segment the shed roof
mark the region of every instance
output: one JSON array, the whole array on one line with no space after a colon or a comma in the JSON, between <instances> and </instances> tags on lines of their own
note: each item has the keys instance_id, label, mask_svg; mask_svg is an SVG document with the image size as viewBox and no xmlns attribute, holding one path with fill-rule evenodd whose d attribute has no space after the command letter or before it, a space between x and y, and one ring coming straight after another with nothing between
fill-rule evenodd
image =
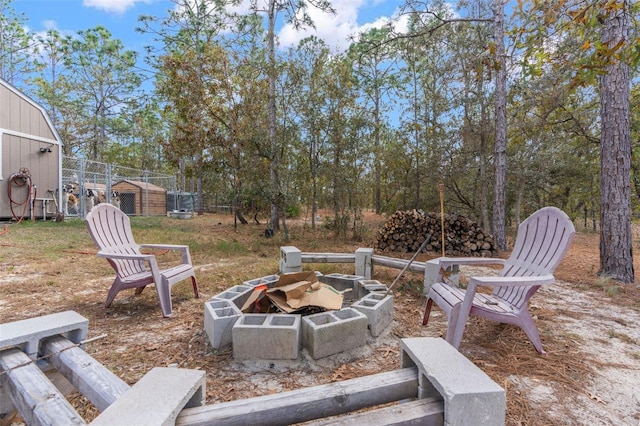
<instances>
[{"instance_id":1,"label":"shed roof","mask_svg":"<svg viewBox=\"0 0 640 426\"><path fill-rule=\"evenodd\" d=\"M62 145L62 140L45 109L38 103L26 94L5 80L0 77L0 95L3 91L10 96L4 96L0 98L0 103L2 106L0 109L0 133L37 140L55 145ZM48 129L54 138L43 136L36 131L24 126L21 120L16 120L12 118L12 114L22 114L20 105L13 105L16 99L21 100L30 108L34 109L43 118L47 125Z\"/></svg>"},{"instance_id":2,"label":"shed roof","mask_svg":"<svg viewBox=\"0 0 640 426\"><path fill-rule=\"evenodd\" d=\"M95 183L89 182L91 183L85 183L84 185L85 189L93 189L106 191L108 185L99 183Z\"/></svg>"},{"instance_id":3,"label":"shed roof","mask_svg":"<svg viewBox=\"0 0 640 426\"><path fill-rule=\"evenodd\" d=\"M153 191L159 191L166 192L166 189L156 185L146 182L141 181L137 181L125 179L125 180L120 181L113 185L111 186L115 189L117 189L119 185L123 183L127 183L134 186L138 187L142 189L147 189Z\"/></svg>"}]
</instances>

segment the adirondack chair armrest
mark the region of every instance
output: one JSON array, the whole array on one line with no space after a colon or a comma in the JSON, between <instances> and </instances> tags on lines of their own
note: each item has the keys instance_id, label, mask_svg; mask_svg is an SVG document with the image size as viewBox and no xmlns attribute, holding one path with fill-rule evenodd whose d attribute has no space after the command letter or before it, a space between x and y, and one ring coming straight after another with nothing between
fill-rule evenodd
<instances>
[{"instance_id":1,"label":"adirondack chair armrest","mask_svg":"<svg viewBox=\"0 0 640 426\"><path fill-rule=\"evenodd\" d=\"M190 248L186 245L182 245L164 244L142 244L138 246L141 248L156 249L167 250L187 250Z\"/></svg>"},{"instance_id":2,"label":"adirondack chair armrest","mask_svg":"<svg viewBox=\"0 0 640 426\"><path fill-rule=\"evenodd\" d=\"M99 251L97 254L98 257L110 259L134 260L150 261L156 257L154 255L140 254L134 254L114 253Z\"/></svg>"},{"instance_id":3,"label":"adirondack chair armrest","mask_svg":"<svg viewBox=\"0 0 640 426\"><path fill-rule=\"evenodd\" d=\"M160 270L155 256L150 254L132 254L112 253L99 251L97 254L98 257L109 259L134 260L147 262L148 271L151 272L154 278L154 282L160 282Z\"/></svg>"},{"instance_id":4,"label":"adirondack chair armrest","mask_svg":"<svg viewBox=\"0 0 640 426\"><path fill-rule=\"evenodd\" d=\"M161 244L142 244L138 246L141 249L147 248L145 249L168 250L173 250L180 251L182 258L182 262L185 264L191 264L191 259L189 247L188 245L183 245Z\"/></svg>"},{"instance_id":5,"label":"adirondack chair armrest","mask_svg":"<svg viewBox=\"0 0 640 426\"><path fill-rule=\"evenodd\" d=\"M501 286L523 286L542 285L546 285L555 283L555 279L553 275L544 275L540 276L516 277L470 277L470 287L476 288L478 286L492 287Z\"/></svg>"},{"instance_id":6,"label":"adirondack chair armrest","mask_svg":"<svg viewBox=\"0 0 640 426\"><path fill-rule=\"evenodd\" d=\"M470 257L443 257L439 259L440 268L446 269L451 266L460 265L504 265L505 260L500 258Z\"/></svg>"}]
</instances>

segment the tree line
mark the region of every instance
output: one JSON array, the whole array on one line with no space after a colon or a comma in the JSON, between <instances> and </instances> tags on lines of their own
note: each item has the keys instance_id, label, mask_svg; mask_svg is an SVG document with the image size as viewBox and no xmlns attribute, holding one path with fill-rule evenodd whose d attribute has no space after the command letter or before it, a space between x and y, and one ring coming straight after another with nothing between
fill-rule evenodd
<instances>
[{"instance_id":1,"label":"tree line","mask_svg":"<svg viewBox=\"0 0 640 426\"><path fill-rule=\"evenodd\" d=\"M627 0L459 1L455 6L440 0L406 0L390 24L355 35L347 50L336 52L322 40L311 36L292 49L277 48L276 22L289 22L295 27L313 27L308 8L335 13L331 1L251 0L251 12L239 16L229 6L236 1L176 0L165 16L140 16L138 32L150 42L144 60L103 27L89 28L67 37L52 29L40 37L25 30L29 18L14 13L11 0L0 0L0 76L36 98L47 110L63 140L65 154L163 172L177 173L200 194L199 200L214 199L241 212L267 215L271 227L287 234L286 219L303 211L315 223L320 207L332 210L331 225L339 237L361 238L363 209L384 213L413 209L439 211L438 183L444 184L446 210L473 218L494 234L498 248L505 249L505 230L544 205L557 205L578 222L601 233L601 273L626 282L634 281L630 225L640 195L638 147L639 134L638 81L638 4Z\"/></svg>"}]
</instances>

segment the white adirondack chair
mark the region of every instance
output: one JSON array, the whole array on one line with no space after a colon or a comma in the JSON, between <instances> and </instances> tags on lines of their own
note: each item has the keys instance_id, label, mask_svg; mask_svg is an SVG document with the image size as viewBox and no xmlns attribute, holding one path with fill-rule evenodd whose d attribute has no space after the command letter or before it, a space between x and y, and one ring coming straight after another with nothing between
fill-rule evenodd
<instances>
[{"instance_id":1,"label":"white adirondack chair","mask_svg":"<svg viewBox=\"0 0 640 426\"><path fill-rule=\"evenodd\" d=\"M537 328L528 310L528 301L541 286L554 283L555 279L553 273L567 252L575 232L572 222L564 212L555 207L546 207L537 211L520 224L512 253L508 259L484 258L441 258L440 265L443 271L454 265L500 264L504 266L496 277L471 277L466 290L446 283L435 283L429 290L422 324L427 325L433 301L445 312L448 322L446 339L455 349L459 347L467 320L469 315L475 315L503 323L513 324L523 329L538 352L544 354ZM477 292L479 286L494 287L493 293L489 294Z\"/></svg>"},{"instance_id":2,"label":"white adirondack chair","mask_svg":"<svg viewBox=\"0 0 640 426\"><path fill-rule=\"evenodd\" d=\"M89 233L99 249L98 256L106 259L116 272L116 277L108 293L105 307L109 307L118 292L125 289L136 288L136 294L140 294L147 285L154 284L164 317L170 317L172 313L171 287L177 283L191 277L195 298L199 297L197 282L191 260L189 247L185 245L148 244L138 245L134 240L131 230L129 217L117 207L106 203L101 203L94 207L86 217L86 223ZM181 252L182 264L161 270L154 255L140 253L142 248L148 248L164 250L176 250Z\"/></svg>"}]
</instances>

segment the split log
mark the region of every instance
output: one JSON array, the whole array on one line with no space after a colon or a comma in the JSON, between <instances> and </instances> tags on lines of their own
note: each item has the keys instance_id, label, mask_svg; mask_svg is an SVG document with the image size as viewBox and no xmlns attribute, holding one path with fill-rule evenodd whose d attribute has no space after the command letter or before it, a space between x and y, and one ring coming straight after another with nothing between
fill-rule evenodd
<instances>
[{"instance_id":1,"label":"split log","mask_svg":"<svg viewBox=\"0 0 640 426\"><path fill-rule=\"evenodd\" d=\"M374 249L379 252L415 252L425 240L429 239L423 252L442 253L442 239L440 215L435 213L426 213L421 210L414 209L409 211L399 211L394 213L383 227L379 230L374 243ZM483 257L492 257L498 255L493 237L480 228L477 223L462 215L453 213L444 215L445 255L450 256Z\"/></svg>"}]
</instances>

